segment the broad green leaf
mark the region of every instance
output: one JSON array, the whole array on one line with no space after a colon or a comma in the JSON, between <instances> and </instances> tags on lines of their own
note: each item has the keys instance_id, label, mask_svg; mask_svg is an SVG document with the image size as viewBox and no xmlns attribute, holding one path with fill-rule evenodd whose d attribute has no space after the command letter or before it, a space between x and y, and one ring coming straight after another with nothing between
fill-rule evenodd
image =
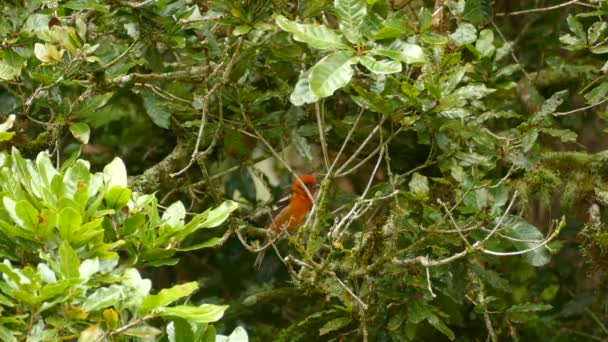
<instances>
[{"instance_id":1,"label":"broad green leaf","mask_svg":"<svg viewBox=\"0 0 608 342\"><path fill-rule=\"evenodd\" d=\"M475 27L469 23L464 22L459 25L455 32L449 35L454 42L456 46L463 46L467 44L473 43L477 38L477 31Z\"/></svg>"},{"instance_id":2,"label":"broad green leaf","mask_svg":"<svg viewBox=\"0 0 608 342\"><path fill-rule=\"evenodd\" d=\"M232 212L238 208L238 204L233 201L224 201L221 205L209 211L204 221L201 223L200 228L211 228L216 227L223 223L229 216Z\"/></svg>"},{"instance_id":3,"label":"broad green leaf","mask_svg":"<svg viewBox=\"0 0 608 342\"><path fill-rule=\"evenodd\" d=\"M429 44L438 45L443 45L448 44L449 40L446 36L432 32L426 32L420 36L420 40L425 43Z\"/></svg>"},{"instance_id":4,"label":"broad green leaf","mask_svg":"<svg viewBox=\"0 0 608 342\"><path fill-rule=\"evenodd\" d=\"M422 64L426 63L426 58L421 47L415 44L406 43L400 40L395 40L388 44L375 44L374 48L369 52L372 54L388 57L394 60L403 62L409 64Z\"/></svg>"},{"instance_id":5,"label":"broad green leaf","mask_svg":"<svg viewBox=\"0 0 608 342\"><path fill-rule=\"evenodd\" d=\"M72 248L67 241L64 241L59 248L59 265L60 271L64 279L74 278L78 278L79 276L80 261L78 256Z\"/></svg>"},{"instance_id":6,"label":"broad green leaf","mask_svg":"<svg viewBox=\"0 0 608 342\"><path fill-rule=\"evenodd\" d=\"M347 326L352 322L352 318L350 317L340 317L331 320L324 324L319 330L319 335L322 336L326 334L343 328Z\"/></svg>"},{"instance_id":7,"label":"broad green leaf","mask_svg":"<svg viewBox=\"0 0 608 342\"><path fill-rule=\"evenodd\" d=\"M408 185L410 190L410 192L414 193L414 194L425 195L429 192L429 186L427 177L419 174L417 172L413 174L411 179Z\"/></svg>"},{"instance_id":8,"label":"broad green leaf","mask_svg":"<svg viewBox=\"0 0 608 342\"><path fill-rule=\"evenodd\" d=\"M41 44L36 42L34 49L35 56L44 63L53 64L60 62L63 54L63 50L59 51L54 44L49 43Z\"/></svg>"},{"instance_id":9,"label":"broad green leaf","mask_svg":"<svg viewBox=\"0 0 608 342\"><path fill-rule=\"evenodd\" d=\"M433 315L432 308L428 303L418 300L412 300L407 307L408 316L408 320L412 323L417 324L425 320Z\"/></svg>"},{"instance_id":10,"label":"broad green leaf","mask_svg":"<svg viewBox=\"0 0 608 342\"><path fill-rule=\"evenodd\" d=\"M451 340L455 340L456 337L454 333L440 318L433 314L429 317L427 318L427 322L430 324L446 336Z\"/></svg>"},{"instance_id":11,"label":"broad green leaf","mask_svg":"<svg viewBox=\"0 0 608 342\"><path fill-rule=\"evenodd\" d=\"M299 134L296 130L292 130L292 142L294 145L298 154L303 157L310 161L313 161L312 148L307 139Z\"/></svg>"},{"instance_id":12,"label":"broad green leaf","mask_svg":"<svg viewBox=\"0 0 608 342\"><path fill-rule=\"evenodd\" d=\"M43 263L39 263L37 266L37 270L42 280L46 283L56 283L57 281L56 275L48 265Z\"/></svg>"},{"instance_id":13,"label":"broad green leaf","mask_svg":"<svg viewBox=\"0 0 608 342\"><path fill-rule=\"evenodd\" d=\"M118 186L114 186L108 191L106 193L104 197L107 207L114 209L120 209L126 206L131 197L132 193L130 189L124 187Z\"/></svg>"},{"instance_id":14,"label":"broad green leaf","mask_svg":"<svg viewBox=\"0 0 608 342\"><path fill-rule=\"evenodd\" d=\"M582 24L576 17L571 14L567 17L567 22L569 29L570 27L571 32L575 34L575 36L582 40L586 43L586 34L584 28Z\"/></svg>"},{"instance_id":15,"label":"broad green leaf","mask_svg":"<svg viewBox=\"0 0 608 342\"><path fill-rule=\"evenodd\" d=\"M108 307L117 305L121 299L125 298L124 287L116 285L112 285L107 287L101 287L96 290L92 293L87 295L86 299L82 305L82 309L89 312L97 311Z\"/></svg>"},{"instance_id":16,"label":"broad green leaf","mask_svg":"<svg viewBox=\"0 0 608 342\"><path fill-rule=\"evenodd\" d=\"M313 94L314 95L320 98L331 96L335 91L347 85L350 81L353 75L353 70L352 66L354 53L346 51L338 51L327 56L320 60L316 65L312 67L309 79L310 88Z\"/></svg>"},{"instance_id":17,"label":"broad green leaf","mask_svg":"<svg viewBox=\"0 0 608 342\"><path fill-rule=\"evenodd\" d=\"M12 128L15 120L15 116L16 115L12 114L8 116L8 118L2 123L0 123L0 142L7 141L11 139L15 134L15 132L7 132L8 130Z\"/></svg>"},{"instance_id":18,"label":"broad green leaf","mask_svg":"<svg viewBox=\"0 0 608 342\"><path fill-rule=\"evenodd\" d=\"M85 99L80 102L74 111L74 115L77 117L84 118L91 114L98 109L106 105L107 102L111 99L114 94L113 92L109 92L99 95L95 95L86 97Z\"/></svg>"},{"instance_id":19,"label":"broad green leaf","mask_svg":"<svg viewBox=\"0 0 608 342\"><path fill-rule=\"evenodd\" d=\"M35 207L27 200L21 200L16 203L15 207L15 211L16 215L20 218L20 220L23 224L22 228L27 229L31 231L35 231L39 223L39 214Z\"/></svg>"},{"instance_id":20,"label":"broad green leaf","mask_svg":"<svg viewBox=\"0 0 608 342\"><path fill-rule=\"evenodd\" d=\"M95 324L83 330L79 335L78 342L95 342L101 340L103 340L104 334L104 332L100 325L101 324Z\"/></svg>"},{"instance_id":21,"label":"broad green leaf","mask_svg":"<svg viewBox=\"0 0 608 342\"><path fill-rule=\"evenodd\" d=\"M92 10L103 13L107 13L108 9L104 6L100 4L98 0L71 0L66 2L66 3L62 5L63 7L75 10Z\"/></svg>"},{"instance_id":22,"label":"broad green leaf","mask_svg":"<svg viewBox=\"0 0 608 342\"><path fill-rule=\"evenodd\" d=\"M164 221L171 226L178 226L184 224L184 220L186 216L186 210L181 201L177 201L172 204L166 209L161 218Z\"/></svg>"},{"instance_id":23,"label":"broad green leaf","mask_svg":"<svg viewBox=\"0 0 608 342\"><path fill-rule=\"evenodd\" d=\"M9 81L14 79L21 74L21 70L23 65L24 60L16 53L11 50L7 50L4 54L0 54L0 79L7 81Z\"/></svg>"},{"instance_id":24,"label":"broad green leaf","mask_svg":"<svg viewBox=\"0 0 608 342\"><path fill-rule=\"evenodd\" d=\"M92 259L87 259L82 262L79 268L79 270L80 278L86 281L93 275L98 272L99 272L100 268L99 258L94 258Z\"/></svg>"},{"instance_id":25,"label":"broad green leaf","mask_svg":"<svg viewBox=\"0 0 608 342\"><path fill-rule=\"evenodd\" d=\"M239 326L228 336L220 335L216 336L215 342L248 342L249 340L248 335L246 331L243 327Z\"/></svg>"},{"instance_id":26,"label":"broad green leaf","mask_svg":"<svg viewBox=\"0 0 608 342\"><path fill-rule=\"evenodd\" d=\"M354 44L358 43L361 39L361 35L360 28L364 20L367 13L366 0L334 0L334 5L339 24L340 30L349 41Z\"/></svg>"},{"instance_id":27,"label":"broad green leaf","mask_svg":"<svg viewBox=\"0 0 608 342\"><path fill-rule=\"evenodd\" d=\"M604 21L599 21L592 24L587 31L588 43L590 45L592 45L596 43L600 38L604 36L604 35L608 29L608 23Z\"/></svg>"},{"instance_id":28,"label":"broad green leaf","mask_svg":"<svg viewBox=\"0 0 608 342\"><path fill-rule=\"evenodd\" d=\"M301 74L290 96L290 101L293 105L297 106L301 106L305 104L314 103L320 99L312 93L309 83L310 70L305 73Z\"/></svg>"},{"instance_id":29,"label":"broad green leaf","mask_svg":"<svg viewBox=\"0 0 608 342\"><path fill-rule=\"evenodd\" d=\"M104 167L103 171L104 175L104 179L108 187L111 188L117 186L125 188L128 186L127 179L127 173L126 168L123 162L119 157L115 157L111 162Z\"/></svg>"},{"instance_id":30,"label":"broad green leaf","mask_svg":"<svg viewBox=\"0 0 608 342\"><path fill-rule=\"evenodd\" d=\"M443 110L439 112L438 111L438 115L442 117L453 119L460 119L471 116L472 115L471 111L465 108L455 108L451 109Z\"/></svg>"},{"instance_id":31,"label":"broad green leaf","mask_svg":"<svg viewBox=\"0 0 608 342\"><path fill-rule=\"evenodd\" d=\"M606 99L606 98L608 94L608 82L603 82L598 86L594 88L583 96L585 97L587 103L591 105L599 102Z\"/></svg>"},{"instance_id":32,"label":"broad green leaf","mask_svg":"<svg viewBox=\"0 0 608 342\"><path fill-rule=\"evenodd\" d=\"M492 11L492 4L491 0L466 0L463 12L463 19L477 26L484 25L490 20Z\"/></svg>"},{"instance_id":33,"label":"broad green leaf","mask_svg":"<svg viewBox=\"0 0 608 342\"><path fill-rule=\"evenodd\" d=\"M79 122L77 123L72 123L69 127L70 131L74 137L75 138L83 144L87 144L89 140L90 136L90 129L88 125L85 123Z\"/></svg>"},{"instance_id":34,"label":"broad green leaf","mask_svg":"<svg viewBox=\"0 0 608 342\"><path fill-rule=\"evenodd\" d=\"M169 128L170 124L171 113L166 110L164 106L164 102L157 97L152 91L146 89L142 92L143 104L147 114L149 116L153 123L162 128L167 129Z\"/></svg>"},{"instance_id":35,"label":"broad green leaf","mask_svg":"<svg viewBox=\"0 0 608 342\"><path fill-rule=\"evenodd\" d=\"M172 307L166 307L158 308L157 311L158 315L164 317L177 317L192 321L199 323L209 323L217 321L222 318L224 311L229 307L226 305L220 305L204 304L198 307L194 306L183 305Z\"/></svg>"},{"instance_id":36,"label":"broad green leaf","mask_svg":"<svg viewBox=\"0 0 608 342\"><path fill-rule=\"evenodd\" d=\"M66 241L70 241L75 237L73 236L80 231L82 223L82 217L80 213L72 207L67 207L62 209L59 213L58 220L58 226L61 237Z\"/></svg>"},{"instance_id":37,"label":"broad green leaf","mask_svg":"<svg viewBox=\"0 0 608 342\"><path fill-rule=\"evenodd\" d=\"M590 47L590 51L595 54L603 54L608 53L608 44L603 44L605 45L595 46L591 48Z\"/></svg>"},{"instance_id":38,"label":"broad green leaf","mask_svg":"<svg viewBox=\"0 0 608 342\"><path fill-rule=\"evenodd\" d=\"M158 294L154 295L150 295L145 298L141 305L140 310L142 314L150 312L160 307L164 307L184 297L189 296L198 289L198 282L190 282L184 284L176 285L171 288L161 290Z\"/></svg>"},{"instance_id":39,"label":"broad green leaf","mask_svg":"<svg viewBox=\"0 0 608 342\"><path fill-rule=\"evenodd\" d=\"M4 326L0 324L0 339L1 341L10 342L18 342L18 340L16 336L18 336L15 332L10 330Z\"/></svg>"},{"instance_id":40,"label":"broad green leaf","mask_svg":"<svg viewBox=\"0 0 608 342\"><path fill-rule=\"evenodd\" d=\"M147 325L141 325L129 329L124 332L124 336L125 335L133 337L136 337L143 340L151 340L158 336L162 335L163 331L151 326Z\"/></svg>"},{"instance_id":41,"label":"broad green leaf","mask_svg":"<svg viewBox=\"0 0 608 342\"><path fill-rule=\"evenodd\" d=\"M564 90L555 93L548 99L544 102L539 112L538 111L535 115L538 121L541 118L551 114L556 111L556 110L562 103L565 99L568 94L568 90Z\"/></svg>"},{"instance_id":42,"label":"broad green leaf","mask_svg":"<svg viewBox=\"0 0 608 342\"><path fill-rule=\"evenodd\" d=\"M323 25L313 24L300 24L289 20L283 16L277 15L275 19L278 26L285 31L292 33L294 40L305 43L314 48L321 49L351 49L343 40L342 37L331 29Z\"/></svg>"},{"instance_id":43,"label":"broad green leaf","mask_svg":"<svg viewBox=\"0 0 608 342\"><path fill-rule=\"evenodd\" d=\"M535 227L520 217L508 215L503 222L505 228L502 233L505 235L523 241L513 241L513 245L519 250L526 250L538 246L544 238L543 234ZM532 265L538 267L545 265L550 261L550 256L549 252L545 246L534 249L533 251L524 254L526 261Z\"/></svg>"},{"instance_id":44,"label":"broad green leaf","mask_svg":"<svg viewBox=\"0 0 608 342\"><path fill-rule=\"evenodd\" d=\"M401 62L393 60L381 59L383 60L377 60L372 57L368 55L358 57L358 62L366 67L367 69L376 74L388 74L397 73L402 71L402 67Z\"/></svg>"},{"instance_id":45,"label":"broad green leaf","mask_svg":"<svg viewBox=\"0 0 608 342\"><path fill-rule=\"evenodd\" d=\"M492 29L484 29L479 33L479 37L476 42L475 48L480 54L481 58L488 58L492 56L496 50L493 44L494 36Z\"/></svg>"}]
</instances>

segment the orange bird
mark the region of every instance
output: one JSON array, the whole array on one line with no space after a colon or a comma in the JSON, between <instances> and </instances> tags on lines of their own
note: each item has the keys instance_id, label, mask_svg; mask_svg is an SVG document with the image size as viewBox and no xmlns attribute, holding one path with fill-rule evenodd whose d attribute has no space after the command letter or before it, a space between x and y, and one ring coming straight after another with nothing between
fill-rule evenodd
<instances>
[{"instance_id":1,"label":"orange bird","mask_svg":"<svg viewBox=\"0 0 608 342\"><path fill-rule=\"evenodd\" d=\"M302 182L306 187L310 195L314 196L318 187L317 179L311 175L304 175L300 177L300 181L294 180L291 186L291 194L285 199L278 204L288 203L278 211L278 214L271 219L266 227L275 232L280 232L285 229L290 233L294 232L301 224L304 218L312 206L312 201L306 192L302 185Z\"/></svg>"},{"instance_id":2,"label":"orange bird","mask_svg":"<svg viewBox=\"0 0 608 342\"><path fill-rule=\"evenodd\" d=\"M278 213L272 217L266 227L276 233L279 233L285 230L290 233L292 233L297 230L312 206L312 200L308 195L302 184L303 182L311 196L314 196L319 186L315 177L311 175L302 175L299 180L294 180L291 186L291 193L276 205L281 208L277 209ZM258 254L255 263L256 267L260 267L265 253L265 249ZM268 245L268 238L264 244Z\"/></svg>"}]
</instances>

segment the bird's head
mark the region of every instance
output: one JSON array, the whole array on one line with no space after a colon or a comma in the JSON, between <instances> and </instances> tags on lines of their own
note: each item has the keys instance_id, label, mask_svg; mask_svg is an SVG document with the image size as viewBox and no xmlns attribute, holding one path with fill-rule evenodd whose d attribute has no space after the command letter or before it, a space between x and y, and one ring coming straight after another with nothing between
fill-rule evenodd
<instances>
[{"instance_id":1,"label":"bird's head","mask_svg":"<svg viewBox=\"0 0 608 342\"><path fill-rule=\"evenodd\" d=\"M300 177L300 181L294 180L292 184L292 192L295 194L300 194L307 197L306 192L303 188L302 183L306 186L311 195L314 195L319 187L319 185L315 177L307 174Z\"/></svg>"}]
</instances>

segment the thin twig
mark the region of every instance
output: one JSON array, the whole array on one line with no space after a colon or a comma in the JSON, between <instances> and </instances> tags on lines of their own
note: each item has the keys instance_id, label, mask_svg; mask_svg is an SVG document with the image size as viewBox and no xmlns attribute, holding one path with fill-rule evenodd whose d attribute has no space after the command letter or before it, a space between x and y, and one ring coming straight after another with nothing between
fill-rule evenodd
<instances>
[{"instance_id":1,"label":"thin twig","mask_svg":"<svg viewBox=\"0 0 608 342\"><path fill-rule=\"evenodd\" d=\"M201 122L195 145L194 150L188 163L184 168L177 172L170 174L173 178L181 175L187 171L193 164L198 156L200 145L204 131L205 122L209 106L209 102L212 95L229 80L228 76L235 62L240 50L243 41L243 37L240 37L238 41L234 52L223 71L223 73L221 78L202 99L203 105L201 111ZM219 66L216 70L219 70Z\"/></svg>"},{"instance_id":2,"label":"thin twig","mask_svg":"<svg viewBox=\"0 0 608 342\"><path fill-rule=\"evenodd\" d=\"M535 8L531 9L512 12L504 13L497 13L496 16L512 16L532 13L548 11L554 10L572 5L578 5L595 8L595 6L588 4L582 2L577 0L572 0L561 4L540 8Z\"/></svg>"},{"instance_id":3,"label":"thin twig","mask_svg":"<svg viewBox=\"0 0 608 342\"><path fill-rule=\"evenodd\" d=\"M586 110L602 104L608 102L608 97L606 97L606 98L594 104L592 104L588 106L580 108L565 112L555 112L554 111L553 116L562 116L571 114Z\"/></svg>"},{"instance_id":4,"label":"thin twig","mask_svg":"<svg viewBox=\"0 0 608 342\"><path fill-rule=\"evenodd\" d=\"M326 170L329 170L329 159L328 155L327 144L325 140L324 119L323 111L320 105L321 100L315 103L315 109L320 140L323 156L324 161Z\"/></svg>"}]
</instances>

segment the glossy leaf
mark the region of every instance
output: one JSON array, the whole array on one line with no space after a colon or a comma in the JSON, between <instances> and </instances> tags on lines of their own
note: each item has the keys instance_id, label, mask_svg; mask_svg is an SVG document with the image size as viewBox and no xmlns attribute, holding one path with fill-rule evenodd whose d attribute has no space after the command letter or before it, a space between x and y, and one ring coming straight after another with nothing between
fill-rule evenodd
<instances>
[{"instance_id":1,"label":"glossy leaf","mask_svg":"<svg viewBox=\"0 0 608 342\"><path fill-rule=\"evenodd\" d=\"M321 59L311 70L309 81L310 88L313 95L321 98L330 96L337 90L347 85L350 81L353 75L353 71L352 66L354 53L343 51L335 52Z\"/></svg>"}]
</instances>

